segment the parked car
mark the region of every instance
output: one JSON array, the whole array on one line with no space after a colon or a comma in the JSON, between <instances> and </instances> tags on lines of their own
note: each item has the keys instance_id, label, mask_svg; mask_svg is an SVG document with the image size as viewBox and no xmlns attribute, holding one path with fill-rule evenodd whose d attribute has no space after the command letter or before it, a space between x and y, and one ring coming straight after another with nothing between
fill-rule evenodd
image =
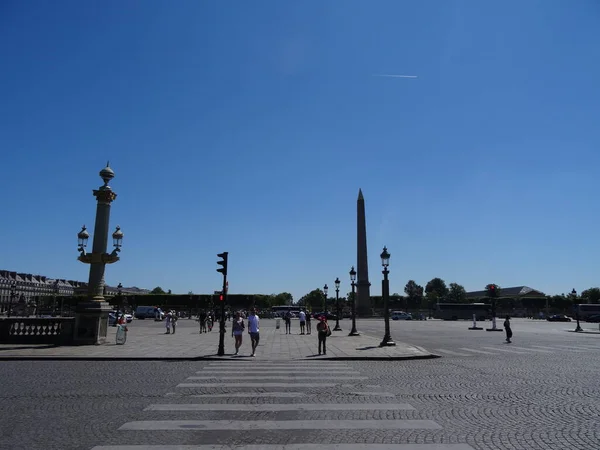
<instances>
[{"instance_id":1,"label":"parked car","mask_svg":"<svg viewBox=\"0 0 600 450\"><path fill-rule=\"evenodd\" d=\"M556 314L547 318L547 321L556 322L571 322L571 319L565 315L561 314Z\"/></svg>"},{"instance_id":2,"label":"parked car","mask_svg":"<svg viewBox=\"0 0 600 450\"><path fill-rule=\"evenodd\" d=\"M593 315L587 317L586 322L595 323L600 323L600 314L598 315Z\"/></svg>"},{"instance_id":3,"label":"parked car","mask_svg":"<svg viewBox=\"0 0 600 450\"><path fill-rule=\"evenodd\" d=\"M393 311L391 315L392 320L413 320L412 314L401 311Z\"/></svg>"}]
</instances>

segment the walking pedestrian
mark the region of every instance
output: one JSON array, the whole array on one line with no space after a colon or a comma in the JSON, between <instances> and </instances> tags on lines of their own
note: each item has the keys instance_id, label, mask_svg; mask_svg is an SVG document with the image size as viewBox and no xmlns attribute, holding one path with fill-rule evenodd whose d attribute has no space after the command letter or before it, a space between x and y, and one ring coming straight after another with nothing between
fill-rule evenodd
<instances>
[{"instance_id":1,"label":"walking pedestrian","mask_svg":"<svg viewBox=\"0 0 600 450\"><path fill-rule=\"evenodd\" d=\"M506 318L503 325L504 325L505 330L506 334L506 341L507 343L511 343L511 339L513 334L512 331L510 323L510 317L508 316L506 316Z\"/></svg>"},{"instance_id":2,"label":"walking pedestrian","mask_svg":"<svg viewBox=\"0 0 600 450\"><path fill-rule=\"evenodd\" d=\"M235 319L232 325L232 335L235 339L235 355L238 355L239 349L242 344L243 334L245 327L244 321L241 317L240 311L235 314Z\"/></svg>"},{"instance_id":3,"label":"walking pedestrian","mask_svg":"<svg viewBox=\"0 0 600 450\"><path fill-rule=\"evenodd\" d=\"M319 355L323 354L326 355L326 340L327 336L331 334L328 324L324 315L319 318L319 322L317 326L318 338L318 349Z\"/></svg>"},{"instance_id":4,"label":"walking pedestrian","mask_svg":"<svg viewBox=\"0 0 600 450\"><path fill-rule=\"evenodd\" d=\"M250 312L250 316L248 318L248 329L250 336L251 340L252 350L251 356L255 358L255 353L260 339L259 332L259 318L256 314L256 311L253 307Z\"/></svg>"},{"instance_id":5,"label":"walking pedestrian","mask_svg":"<svg viewBox=\"0 0 600 450\"><path fill-rule=\"evenodd\" d=\"M303 309L299 313L300 333L301 335L305 335L306 314Z\"/></svg>"},{"instance_id":6,"label":"walking pedestrian","mask_svg":"<svg viewBox=\"0 0 600 450\"><path fill-rule=\"evenodd\" d=\"M204 332L204 333L208 332L206 330L207 313L203 310L202 309L199 315L200 334Z\"/></svg>"},{"instance_id":7,"label":"walking pedestrian","mask_svg":"<svg viewBox=\"0 0 600 450\"><path fill-rule=\"evenodd\" d=\"M287 312L286 312L284 317L286 329L286 334L291 334L291 312L289 311Z\"/></svg>"}]
</instances>

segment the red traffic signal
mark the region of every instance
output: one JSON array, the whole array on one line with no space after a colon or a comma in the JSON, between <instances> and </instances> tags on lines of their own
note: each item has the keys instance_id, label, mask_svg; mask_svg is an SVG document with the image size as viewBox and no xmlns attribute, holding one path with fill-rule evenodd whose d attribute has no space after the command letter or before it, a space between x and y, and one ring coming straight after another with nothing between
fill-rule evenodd
<instances>
[{"instance_id":1,"label":"red traffic signal","mask_svg":"<svg viewBox=\"0 0 600 450\"><path fill-rule=\"evenodd\" d=\"M219 299L219 301L223 301L224 299L224 298L223 294L220 294Z\"/></svg>"}]
</instances>

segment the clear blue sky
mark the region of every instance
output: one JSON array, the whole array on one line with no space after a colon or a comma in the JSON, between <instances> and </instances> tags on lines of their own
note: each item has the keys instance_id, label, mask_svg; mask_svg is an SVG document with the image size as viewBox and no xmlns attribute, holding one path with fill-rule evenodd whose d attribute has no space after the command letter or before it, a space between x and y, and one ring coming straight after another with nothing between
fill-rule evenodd
<instances>
[{"instance_id":1,"label":"clear blue sky","mask_svg":"<svg viewBox=\"0 0 600 450\"><path fill-rule=\"evenodd\" d=\"M112 207L111 230L119 223L126 234L120 263L107 267L107 283L207 293L220 288L216 253L230 251L230 293L292 293L295 299L340 277L342 295L350 290L348 272L356 260L356 196L362 187L366 201L370 273L373 294L380 294L380 251L386 244L391 254L391 292L401 292L409 278L421 284L436 276L478 291L491 281L505 287L525 284L552 294L598 285L600 124L600 5L596 0L432 1L255 1L251 2L157 1L9 1L0 2L0 146L2 157L0 232L3 237L0 268L87 281L88 267L77 261L76 234L85 222L92 233L96 202L91 191L102 184L98 174L108 159L117 176L111 184L118 196ZM419 78L386 78L374 74L408 74Z\"/></svg>"}]
</instances>

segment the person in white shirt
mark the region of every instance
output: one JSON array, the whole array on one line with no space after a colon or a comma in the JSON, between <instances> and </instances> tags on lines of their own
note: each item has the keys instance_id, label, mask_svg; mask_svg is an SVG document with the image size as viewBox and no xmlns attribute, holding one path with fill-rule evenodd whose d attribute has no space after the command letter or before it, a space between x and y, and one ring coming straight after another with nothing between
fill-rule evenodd
<instances>
[{"instance_id":1,"label":"person in white shirt","mask_svg":"<svg viewBox=\"0 0 600 450\"><path fill-rule=\"evenodd\" d=\"M303 335L305 334L306 314L302 309L299 314L300 328L300 334Z\"/></svg>"},{"instance_id":2,"label":"person in white shirt","mask_svg":"<svg viewBox=\"0 0 600 450\"><path fill-rule=\"evenodd\" d=\"M252 348L252 352L251 357L255 357L256 348L259 342L259 318L254 308L252 308L250 314L248 318L248 331L250 335Z\"/></svg>"}]
</instances>

